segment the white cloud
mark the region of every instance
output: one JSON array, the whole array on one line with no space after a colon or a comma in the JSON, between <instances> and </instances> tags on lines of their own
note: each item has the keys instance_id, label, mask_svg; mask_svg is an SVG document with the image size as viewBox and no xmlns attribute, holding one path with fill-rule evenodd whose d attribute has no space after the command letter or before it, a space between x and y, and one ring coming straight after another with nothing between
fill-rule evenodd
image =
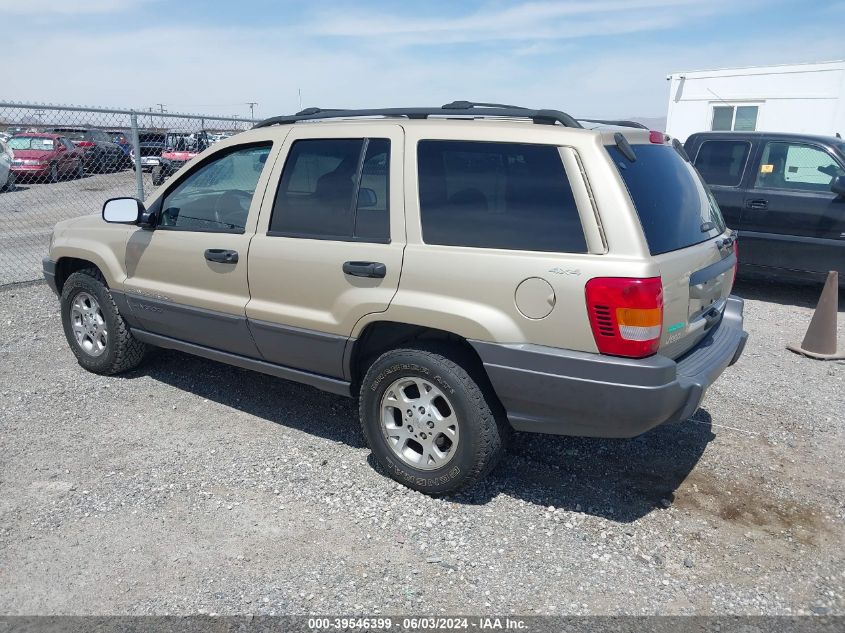
<instances>
[{"instance_id":1,"label":"white cloud","mask_svg":"<svg viewBox=\"0 0 845 633\"><path fill-rule=\"evenodd\" d=\"M147 0L0 0L0 14L13 15L29 15L43 17L52 14L72 15L117 13L128 10Z\"/></svg>"},{"instance_id":2,"label":"white cloud","mask_svg":"<svg viewBox=\"0 0 845 633\"><path fill-rule=\"evenodd\" d=\"M671 27L708 14L730 11L735 5L729 0L712 0L705 4L698 0L600 0L567 2L530 2L499 9L488 7L466 16L451 18L432 18L398 17L385 13L356 11L339 15L337 11L319 13L316 19L304 28L316 35L355 38L378 38L378 44L400 45L521 40L560 40L591 35L633 33Z\"/></svg>"}]
</instances>

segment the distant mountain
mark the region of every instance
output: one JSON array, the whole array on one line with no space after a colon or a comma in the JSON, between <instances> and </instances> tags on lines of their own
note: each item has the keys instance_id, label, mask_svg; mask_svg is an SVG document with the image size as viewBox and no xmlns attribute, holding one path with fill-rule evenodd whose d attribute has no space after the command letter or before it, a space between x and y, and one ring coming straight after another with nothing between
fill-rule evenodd
<instances>
[{"instance_id":1,"label":"distant mountain","mask_svg":"<svg viewBox=\"0 0 845 633\"><path fill-rule=\"evenodd\" d=\"M643 124L651 130L665 132L666 128L666 117L645 117L632 116L627 119Z\"/></svg>"}]
</instances>

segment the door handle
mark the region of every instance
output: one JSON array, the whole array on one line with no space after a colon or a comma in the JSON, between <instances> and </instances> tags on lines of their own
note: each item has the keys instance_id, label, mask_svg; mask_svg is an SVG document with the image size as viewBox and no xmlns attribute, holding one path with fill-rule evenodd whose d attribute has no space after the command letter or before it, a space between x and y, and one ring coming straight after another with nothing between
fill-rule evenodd
<instances>
[{"instance_id":1,"label":"door handle","mask_svg":"<svg viewBox=\"0 0 845 633\"><path fill-rule=\"evenodd\" d=\"M206 260L211 262L226 263L234 264L238 262L238 254L236 251L223 249L207 249L204 254Z\"/></svg>"},{"instance_id":2,"label":"door handle","mask_svg":"<svg viewBox=\"0 0 845 633\"><path fill-rule=\"evenodd\" d=\"M386 276L386 268L385 263L361 261L348 261L343 264L342 269L345 274L358 277L383 278Z\"/></svg>"},{"instance_id":3,"label":"door handle","mask_svg":"<svg viewBox=\"0 0 845 633\"><path fill-rule=\"evenodd\" d=\"M746 202L746 207L750 209L767 209L768 205L767 200L763 199L753 199L755 200L750 200Z\"/></svg>"}]
</instances>

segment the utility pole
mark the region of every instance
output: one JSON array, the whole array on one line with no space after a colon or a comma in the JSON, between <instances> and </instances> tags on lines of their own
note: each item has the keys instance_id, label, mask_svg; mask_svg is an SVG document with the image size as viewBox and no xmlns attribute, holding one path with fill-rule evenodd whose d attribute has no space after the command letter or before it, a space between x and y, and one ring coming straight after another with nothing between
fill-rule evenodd
<instances>
[{"instance_id":1,"label":"utility pole","mask_svg":"<svg viewBox=\"0 0 845 633\"><path fill-rule=\"evenodd\" d=\"M254 107L259 104L256 102L247 102L248 107L249 105L250 111L250 118L254 120Z\"/></svg>"},{"instance_id":2,"label":"utility pole","mask_svg":"<svg viewBox=\"0 0 845 633\"><path fill-rule=\"evenodd\" d=\"M161 113L165 113L166 111L165 106L166 104L159 103L155 104L159 107Z\"/></svg>"}]
</instances>

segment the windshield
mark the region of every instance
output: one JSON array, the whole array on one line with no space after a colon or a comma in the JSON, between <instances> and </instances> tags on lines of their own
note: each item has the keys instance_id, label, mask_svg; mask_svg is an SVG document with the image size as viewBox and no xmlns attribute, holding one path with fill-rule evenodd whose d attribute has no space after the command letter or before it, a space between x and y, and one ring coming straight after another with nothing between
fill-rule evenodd
<instances>
[{"instance_id":1,"label":"windshield","mask_svg":"<svg viewBox=\"0 0 845 633\"><path fill-rule=\"evenodd\" d=\"M55 143L54 139L39 137L17 136L12 138L7 142L10 149L17 150L53 151Z\"/></svg>"},{"instance_id":2,"label":"windshield","mask_svg":"<svg viewBox=\"0 0 845 633\"><path fill-rule=\"evenodd\" d=\"M651 254L655 255L688 247L708 240L724 232L725 225L717 203L696 171L670 145L654 144L638 144L632 146L637 158L632 163L614 144L606 147L627 187L638 214Z\"/></svg>"}]
</instances>

